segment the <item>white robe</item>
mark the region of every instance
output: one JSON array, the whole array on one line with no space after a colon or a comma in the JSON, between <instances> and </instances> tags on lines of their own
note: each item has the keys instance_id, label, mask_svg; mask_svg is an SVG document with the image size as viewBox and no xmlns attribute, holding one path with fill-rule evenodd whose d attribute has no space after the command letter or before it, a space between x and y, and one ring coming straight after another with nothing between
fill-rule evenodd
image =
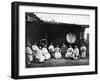
<instances>
[{"instance_id":1,"label":"white robe","mask_svg":"<svg viewBox=\"0 0 100 81\"><path fill-rule=\"evenodd\" d=\"M38 46L36 45L32 45L32 49L35 51L39 50Z\"/></svg>"},{"instance_id":2,"label":"white robe","mask_svg":"<svg viewBox=\"0 0 100 81\"><path fill-rule=\"evenodd\" d=\"M53 53L54 51L54 46L52 45L51 44L48 48L48 50L52 50Z\"/></svg>"},{"instance_id":3,"label":"white robe","mask_svg":"<svg viewBox=\"0 0 100 81\"><path fill-rule=\"evenodd\" d=\"M65 57L73 57L73 48L69 48L68 47L67 52L65 55Z\"/></svg>"},{"instance_id":4,"label":"white robe","mask_svg":"<svg viewBox=\"0 0 100 81\"><path fill-rule=\"evenodd\" d=\"M76 48L75 47L74 52L78 57L79 53L79 50L80 49Z\"/></svg>"},{"instance_id":5,"label":"white robe","mask_svg":"<svg viewBox=\"0 0 100 81\"><path fill-rule=\"evenodd\" d=\"M37 50L36 54L36 58L40 61L38 62L43 62L45 60L45 56L43 55L42 50L38 49L40 50Z\"/></svg>"},{"instance_id":6,"label":"white robe","mask_svg":"<svg viewBox=\"0 0 100 81\"><path fill-rule=\"evenodd\" d=\"M50 59L51 57L47 49L48 48L43 47L42 50L42 52L45 57L45 59Z\"/></svg>"},{"instance_id":7,"label":"white robe","mask_svg":"<svg viewBox=\"0 0 100 81\"><path fill-rule=\"evenodd\" d=\"M31 61L33 60L32 53L32 51L30 47L26 47L26 50L27 58L30 62Z\"/></svg>"},{"instance_id":8,"label":"white robe","mask_svg":"<svg viewBox=\"0 0 100 81\"><path fill-rule=\"evenodd\" d=\"M79 53L79 49L77 48L75 48L73 52L73 57L74 59L78 59Z\"/></svg>"},{"instance_id":9,"label":"white robe","mask_svg":"<svg viewBox=\"0 0 100 81\"><path fill-rule=\"evenodd\" d=\"M32 47L33 51L37 51L35 53L35 58L36 58L40 61L38 62L43 62L45 60L45 56L43 56L43 54L41 50L39 49L37 45L33 45Z\"/></svg>"},{"instance_id":10,"label":"white robe","mask_svg":"<svg viewBox=\"0 0 100 81\"><path fill-rule=\"evenodd\" d=\"M60 48L58 47L56 47L55 50L54 58L61 58Z\"/></svg>"}]
</instances>

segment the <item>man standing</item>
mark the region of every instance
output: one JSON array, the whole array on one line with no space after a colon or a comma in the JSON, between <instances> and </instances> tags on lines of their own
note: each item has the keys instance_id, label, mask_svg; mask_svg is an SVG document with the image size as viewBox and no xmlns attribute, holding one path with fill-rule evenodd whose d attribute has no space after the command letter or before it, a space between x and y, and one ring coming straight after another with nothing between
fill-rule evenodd
<instances>
[{"instance_id":1,"label":"man standing","mask_svg":"<svg viewBox=\"0 0 100 81\"><path fill-rule=\"evenodd\" d=\"M82 58L85 58L86 57L86 53L87 49L85 45L81 46L80 50L81 48L81 52Z\"/></svg>"}]
</instances>

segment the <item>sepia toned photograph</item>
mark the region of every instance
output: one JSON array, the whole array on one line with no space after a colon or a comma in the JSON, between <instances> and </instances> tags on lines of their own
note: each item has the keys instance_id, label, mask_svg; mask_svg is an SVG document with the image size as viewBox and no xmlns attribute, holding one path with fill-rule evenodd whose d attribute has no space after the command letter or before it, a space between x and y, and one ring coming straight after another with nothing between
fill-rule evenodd
<instances>
[{"instance_id":1,"label":"sepia toned photograph","mask_svg":"<svg viewBox=\"0 0 100 81\"><path fill-rule=\"evenodd\" d=\"M26 36L25 48L26 50L25 54L26 60L26 68L44 67L50 67L67 66L76 66L85 65L89 65L89 28L89 15L79 14L74 14L54 13L56 14L52 13L35 12L37 13L30 12L26 12L25 15Z\"/></svg>"}]
</instances>

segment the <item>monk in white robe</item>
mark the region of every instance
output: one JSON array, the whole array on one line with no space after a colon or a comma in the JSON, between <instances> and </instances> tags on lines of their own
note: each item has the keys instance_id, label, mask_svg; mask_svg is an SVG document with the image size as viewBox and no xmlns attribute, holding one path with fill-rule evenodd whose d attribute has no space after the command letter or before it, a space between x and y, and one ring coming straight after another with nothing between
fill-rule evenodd
<instances>
[{"instance_id":1,"label":"monk in white robe","mask_svg":"<svg viewBox=\"0 0 100 81\"><path fill-rule=\"evenodd\" d=\"M54 52L54 47L52 43L51 44L48 48L49 52L51 55L52 58L54 55L53 56Z\"/></svg>"},{"instance_id":2,"label":"monk in white robe","mask_svg":"<svg viewBox=\"0 0 100 81\"><path fill-rule=\"evenodd\" d=\"M37 51L35 50L39 50L38 46L35 44L33 45L32 46L32 50Z\"/></svg>"},{"instance_id":3,"label":"monk in white robe","mask_svg":"<svg viewBox=\"0 0 100 81\"><path fill-rule=\"evenodd\" d=\"M33 61L32 53L33 53L30 47L26 47L27 60L27 63L28 65L32 63L31 62Z\"/></svg>"},{"instance_id":4,"label":"monk in white robe","mask_svg":"<svg viewBox=\"0 0 100 81\"><path fill-rule=\"evenodd\" d=\"M58 45L57 46L55 49L54 58L61 58L61 51Z\"/></svg>"},{"instance_id":5,"label":"monk in white robe","mask_svg":"<svg viewBox=\"0 0 100 81\"><path fill-rule=\"evenodd\" d=\"M77 46L75 46L74 53L74 57L72 58L77 59L78 59L79 55L79 48L78 50Z\"/></svg>"},{"instance_id":6,"label":"monk in white robe","mask_svg":"<svg viewBox=\"0 0 100 81\"><path fill-rule=\"evenodd\" d=\"M73 57L73 51L74 51L72 47L71 48L71 44L70 46L67 50L67 54L66 52L65 57Z\"/></svg>"},{"instance_id":7,"label":"monk in white robe","mask_svg":"<svg viewBox=\"0 0 100 81\"><path fill-rule=\"evenodd\" d=\"M46 61L45 60L45 56L43 54L42 50L40 49L38 50L37 51L36 57L39 61L40 62Z\"/></svg>"},{"instance_id":8,"label":"monk in white robe","mask_svg":"<svg viewBox=\"0 0 100 81\"><path fill-rule=\"evenodd\" d=\"M46 47L46 45L42 48L42 52L45 57L46 60L51 58L51 56Z\"/></svg>"},{"instance_id":9,"label":"monk in white robe","mask_svg":"<svg viewBox=\"0 0 100 81\"><path fill-rule=\"evenodd\" d=\"M34 52L35 56L35 59L38 59L39 62L43 62L45 59L45 57L42 52L41 49L39 49L37 45L33 45L32 48Z\"/></svg>"}]
</instances>

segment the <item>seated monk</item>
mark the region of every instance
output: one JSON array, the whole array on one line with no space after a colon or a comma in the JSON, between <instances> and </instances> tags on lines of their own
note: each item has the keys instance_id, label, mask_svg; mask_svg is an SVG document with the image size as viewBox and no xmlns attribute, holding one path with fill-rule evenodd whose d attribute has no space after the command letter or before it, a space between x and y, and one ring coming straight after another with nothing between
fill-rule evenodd
<instances>
[{"instance_id":1,"label":"seated monk","mask_svg":"<svg viewBox=\"0 0 100 81\"><path fill-rule=\"evenodd\" d=\"M51 58L51 57L46 47L46 45L44 45L43 49L42 47L42 52L45 57L46 60Z\"/></svg>"},{"instance_id":2,"label":"seated monk","mask_svg":"<svg viewBox=\"0 0 100 81\"><path fill-rule=\"evenodd\" d=\"M43 62L45 60L45 56L43 54L40 47L40 50L36 44L35 43L32 47L34 53L35 61L36 62Z\"/></svg>"},{"instance_id":3,"label":"seated monk","mask_svg":"<svg viewBox=\"0 0 100 81\"><path fill-rule=\"evenodd\" d=\"M39 49L36 43L35 42L32 46L32 50L39 50Z\"/></svg>"},{"instance_id":4,"label":"seated monk","mask_svg":"<svg viewBox=\"0 0 100 81\"><path fill-rule=\"evenodd\" d=\"M65 44L63 42L63 45L61 47L61 52L62 56L66 56L65 55L67 51L67 48Z\"/></svg>"},{"instance_id":5,"label":"seated monk","mask_svg":"<svg viewBox=\"0 0 100 81\"><path fill-rule=\"evenodd\" d=\"M37 57L39 61L40 62L41 62L45 61L45 57L42 52L41 47L39 47L39 50L37 52Z\"/></svg>"},{"instance_id":6,"label":"seated monk","mask_svg":"<svg viewBox=\"0 0 100 81\"><path fill-rule=\"evenodd\" d=\"M72 58L77 59L78 59L79 55L79 48L78 50L77 46L75 46L74 50L73 54L74 52L74 57Z\"/></svg>"},{"instance_id":7,"label":"seated monk","mask_svg":"<svg viewBox=\"0 0 100 81\"><path fill-rule=\"evenodd\" d=\"M55 49L54 58L61 58L61 51L59 47L59 45L57 45L57 47Z\"/></svg>"},{"instance_id":8,"label":"seated monk","mask_svg":"<svg viewBox=\"0 0 100 81\"><path fill-rule=\"evenodd\" d=\"M65 57L73 57L73 49L71 45L70 46L67 50L67 54L66 52Z\"/></svg>"},{"instance_id":9,"label":"seated monk","mask_svg":"<svg viewBox=\"0 0 100 81\"><path fill-rule=\"evenodd\" d=\"M54 55L53 56L54 52L54 47L52 43L51 43L49 47L48 48L49 52L51 55L52 58Z\"/></svg>"},{"instance_id":10,"label":"seated monk","mask_svg":"<svg viewBox=\"0 0 100 81\"><path fill-rule=\"evenodd\" d=\"M25 49L26 53L27 65L30 65L33 60L32 53L33 53L30 47L26 47L26 51Z\"/></svg>"}]
</instances>

